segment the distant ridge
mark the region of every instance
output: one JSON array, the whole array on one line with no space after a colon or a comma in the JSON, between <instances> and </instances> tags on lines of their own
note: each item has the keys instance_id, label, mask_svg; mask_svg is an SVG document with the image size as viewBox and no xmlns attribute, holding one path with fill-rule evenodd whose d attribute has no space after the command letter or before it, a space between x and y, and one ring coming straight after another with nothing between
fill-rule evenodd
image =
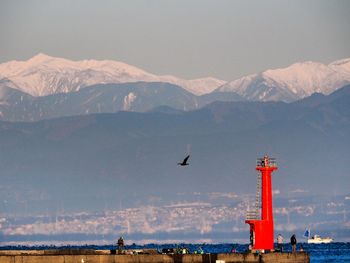
<instances>
[{"instance_id":1,"label":"distant ridge","mask_svg":"<svg viewBox=\"0 0 350 263\"><path fill-rule=\"evenodd\" d=\"M180 86L192 93L199 95L208 93L225 83L225 81L209 77L190 80L186 80L172 76L158 76L122 62L109 60L88 60L74 61L61 58L53 57L40 53L26 61L12 61L0 64L0 78L7 78L17 85L18 89L33 96L40 96L77 91L87 86L98 84L137 82L141 81L148 82L166 82Z\"/></svg>"},{"instance_id":2,"label":"distant ridge","mask_svg":"<svg viewBox=\"0 0 350 263\"><path fill-rule=\"evenodd\" d=\"M329 94L338 89L350 83L350 59L343 59L330 63L328 66L321 63L309 61L300 63L296 63L286 68L269 70L256 74L249 75L227 83L217 89L216 91L227 92L235 92L248 100L257 101L282 101L289 102L301 99L309 96L314 93Z\"/></svg>"},{"instance_id":3,"label":"distant ridge","mask_svg":"<svg viewBox=\"0 0 350 263\"><path fill-rule=\"evenodd\" d=\"M34 96L42 96L77 91L88 86L99 84L140 82L166 82L179 86L196 95L201 95L220 92L234 92L247 100L258 101L282 101L289 102L304 98L316 92L324 94L329 94L337 89L350 83L350 58L338 60L327 65L317 62L309 61L296 63L285 68L271 69L228 82L211 77L200 78L191 80L185 80L171 75L159 76L122 62L110 60L87 60L75 61L54 57L41 53L25 61L11 61L0 64L0 87L2 78L12 83L12 87Z\"/></svg>"},{"instance_id":4,"label":"distant ridge","mask_svg":"<svg viewBox=\"0 0 350 263\"><path fill-rule=\"evenodd\" d=\"M122 62L107 60L100 61L92 60L73 61L61 58L56 58L41 53L26 61L12 61L0 64L0 119L11 121L34 121L65 116L84 115L95 113L111 113L121 111L130 111L145 112L161 106L167 106L176 110L184 111L195 110L216 101L272 101L293 102L310 96L315 93L327 95L350 83L350 59L344 59L333 62L327 65L321 63L308 61L294 64L286 68L267 70L261 73L251 75L227 83L213 78L207 78L191 80L185 80L171 76L158 76Z\"/></svg>"},{"instance_id":5,"label":"distant ridge","mask_svg":"<svg viewBox=\"0 0 350 263\"><path fill-rule=\"evenodd\" d=\"M223 100L235 101L244 99L235 93L231 93L224 97L217 93L213 93L197 96L176 85L162 82L135 82L133 83L124 83L98 84L83 88L78 91L65 93L60 93L44 96L32 96L17 89L11 88L7 86L0 86L0 120L15 121L32 121L78 115L87 115L97 113L112 113L122 111L146 112L161 106L172 108L175 110L186 111L198 109L214 101Z\"/></svg>"}]
</instances>

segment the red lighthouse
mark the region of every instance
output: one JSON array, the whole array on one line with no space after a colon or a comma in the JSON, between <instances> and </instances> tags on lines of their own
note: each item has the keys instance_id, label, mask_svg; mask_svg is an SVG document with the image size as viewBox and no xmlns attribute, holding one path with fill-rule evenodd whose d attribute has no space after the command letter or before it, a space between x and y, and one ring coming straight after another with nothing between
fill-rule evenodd
<instances>
[{"instance_id":1,"label":"red lighthouse","mask_svg":"<svg viewBox=\"0 0 350 263\"><path fill-rule=\"evenodd\" d=\"M273 217L272 194L272 181L271 176L273 171L277 169L277 165L275 159L265 156L262 158L257 159L256 170L260 172L258 175L258 179L255 210L247 212L247 217L245 222L250 225L250 241L253 250L274 250L274 226Z\"/></svg>"}]
</instances>

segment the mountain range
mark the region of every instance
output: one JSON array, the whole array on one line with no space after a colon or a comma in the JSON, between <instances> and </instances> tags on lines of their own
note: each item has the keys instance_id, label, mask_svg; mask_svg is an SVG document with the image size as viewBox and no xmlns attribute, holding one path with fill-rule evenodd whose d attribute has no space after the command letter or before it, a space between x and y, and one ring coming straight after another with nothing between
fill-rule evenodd
<instances>
[{"instance_id":1,"label":"mountain range","mask_svg":"<svg viewBox=\"0 0 350 263\"><path fill-rule=\"evenodd\" d=\"M122 62L106 60L102 61L92 60L75 61L39 54L26 61L12 61L0 64L0 119L11 121L33 121L65 116L82 115L93 113L110 113L120 111L132 111L145 112L161 106L166 106L180 110L189 110L198 109L215 101L277 101L292 102L309 96L314 93L328 94L350 83L350 59L339 60L327 65L315 62L308 62L296 63L286 68L270 70L244 77L237 80L227 82L210 77L200 79L186 80L172 76L158 76Z\"/></svg>"},{"instance_id":2,"label":"mountain range","mask_svg":"<svg viewBox=\"0 0 350 263\"><path fill-rule=\"evenodd\" d=\"M282 101L289 102L298 100L309 96L315 93L329 94L349 83L350 83L350 59L344 59L333 62L328 65L309 61L301 63L296 63L286 68L265 71L258 74L253 74L227 83L218 88L216 91L227 92L235 92L248 100L259 101Z\"/></svg>"},{"instance_id":3,"label":"mountain range","mask_svg":"<svg viewBox=\"0 0 350 263\"><path fill-rule=\"evenodd\" d=\"M256 177L254 170L255 158L267 153L278 160L279 170L274 175L274 188L284 193L294 189L299 189L314 194L331 195L335 192L349 194L348 166L350 142L348 138L350 131L350 84L328 95L316 94L293 103L275 102L215 102L195 111L184 111L161 107L142 113L125 111L107 114L93 114L52 119L35 122L8 122L0 121L0 158L2 185L0 190L1 200L23 197L33 205L40 200L49 200L64 203L66 208L79 209L84 204L91 210L98 209L105 200L121 200L125 202L135 194L158 194L166 196L171 194L201 192L218 192L255 193ZM191 154L189 167L183 168L175 165L187 155Z\"/></svg>"},{"instance_id":4,"label":"mountain range","mask_svg":"<svg viewBox=\"0 0 350 263\"><path fill-rule=\"evenodd\" d=\"M171 83L180 86L186 90L198 95L209 93L226 82L224 81L210 77L190 80L186 80L172 76L158 76L122 62L107 60L100 61L94 60L73 61L66 59L53 57L40 53L26 61L12 61L0 64L0 79L4 78L12 82L20 90L33 96L44 96L59 93L66 93L79 90L85 87L97 84L116 83L143 82L162 82Z\"/></svg>"},{"instance_id":5,"label":"mountain range","mask_svg":"<svg viewBox=\"0 0 350 263\"><path fill-rule=\"evenodd\" d=\"M234 101L245 100L235 92L229 93L217 92L198 96L191 93L178 86L172 84L161 82L134 82L132 83L106 84L98 84L90 86L75 92L60 93L44 96L36 97L15 89L7 87L0 88L0 96L3 100L0 104L0 119L10 121L34 121L54 118L66 116L83 115L98 113L111 113L121 111L128 111L145 112L161 106L170 107L174 109L186 110L192 110L200 108L214 101Z\"/></svg>"}]
</instances>

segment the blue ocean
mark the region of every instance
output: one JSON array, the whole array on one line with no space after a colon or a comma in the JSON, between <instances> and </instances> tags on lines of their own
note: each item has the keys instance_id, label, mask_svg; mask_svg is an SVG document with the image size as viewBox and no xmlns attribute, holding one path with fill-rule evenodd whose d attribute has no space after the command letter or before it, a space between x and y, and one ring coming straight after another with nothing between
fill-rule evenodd
<instances>
[{"instance_id":1,"label":"blue ocean","mask_svg":"<svg viewBox=\"0 0 350 263\"><path fill-rule=\"evenodd\" d=\"M350 243L338 242L327 244L315 244L299 243L297 247L298 252L302 247L310 256L310 260L312 263L325 262L350 262ZM124 249L156 249L160 251L165 248L181 248L186 247L191 253L202 250L205 253L232 253L232 251L239 253L247 252L246 251L249 245L245 244L189 244L183 243L185 244L164 244L128 245ZM117 249L114 245L99 246L89 245L84 246L72 246L68 247L66 246L62 247L48 246L31 247L13 246L0 247L0 250L13 250L42 249L76 248L93 249L106 249L104 250ZM290 252L292 247L288 244L284 244L283 249L286 252Z\"/></svg>"}]
</instances>

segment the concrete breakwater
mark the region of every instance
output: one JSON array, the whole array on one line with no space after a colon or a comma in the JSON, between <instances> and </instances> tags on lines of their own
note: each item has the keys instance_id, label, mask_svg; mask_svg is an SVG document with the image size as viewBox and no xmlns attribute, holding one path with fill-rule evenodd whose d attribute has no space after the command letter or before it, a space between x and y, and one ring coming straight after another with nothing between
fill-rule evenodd
<instances>
[{"instance_id":1,"label":"concrete breakwater","mask_svg":"<svg viewBox=\"0 0 350 263\"><path fill-rule=\"evenodd\" d=\"M289 263L301 263L310 262L309 256L306 252L290 253L269 253L265 254L241 253L219 254L177 254L173 255L165 254L148 254L126 255L113 255L108 251L101 250L99 251L89 251L74 253L67 252L63 254L64 251L0 251L0 263L236 263L240 262L247 263L268 263L272 262Z\"/></svg>"}]
</instances>

